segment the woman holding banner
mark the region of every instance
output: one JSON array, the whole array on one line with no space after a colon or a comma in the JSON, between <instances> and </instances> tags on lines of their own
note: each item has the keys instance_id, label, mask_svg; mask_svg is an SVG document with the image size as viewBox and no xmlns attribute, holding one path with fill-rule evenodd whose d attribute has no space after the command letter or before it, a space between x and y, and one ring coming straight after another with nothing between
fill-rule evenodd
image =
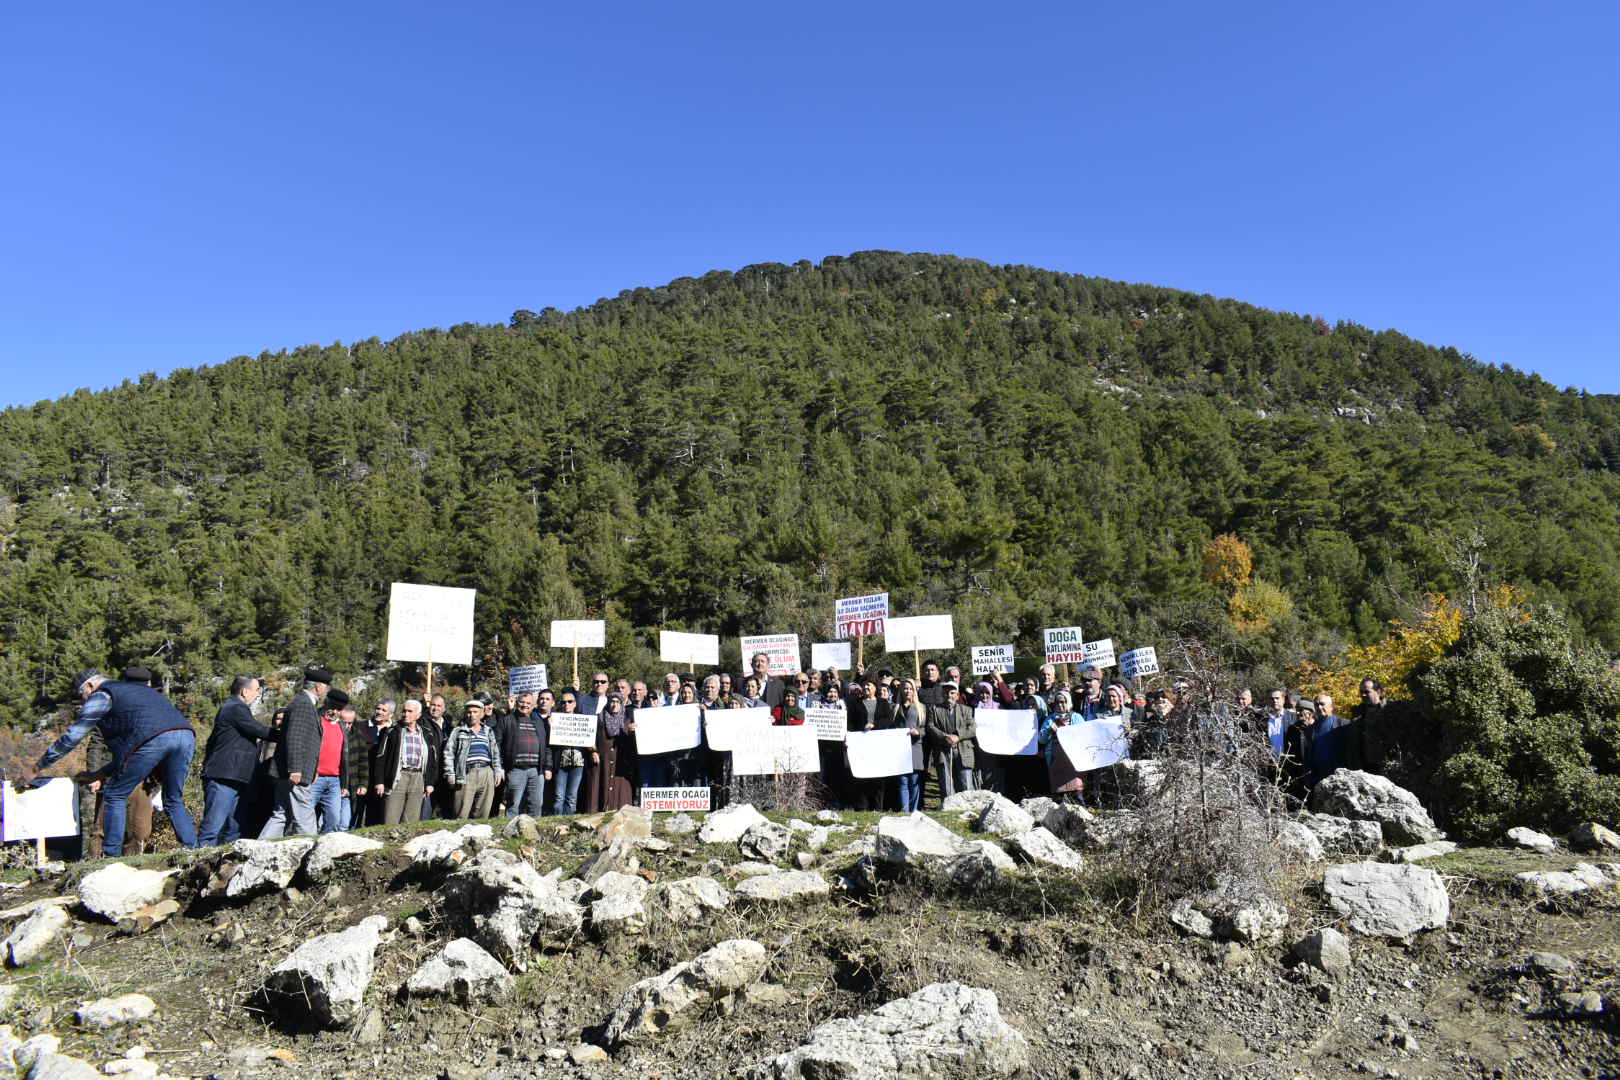
<instances>
[{"instance_id":1,"label":"woman holding banner","mask_svg":"<svg viewBox=\"0 0 1620 1080\"><path fill-rule=\"evenodd\" d=\"M1075 769L1059 742L1057 734L1060 729L1074 722L1085 722L1083 717L1077 716L1073 711L1071 695L1066 691L1057 691L1052 696L1045 720L1039 733L1039 745L1046 762L1052 794L1055 800L1061 803L1080 803L1085 785L1083 776Z\"/></svg>"},{"instance_id":2,"label":"woman holding banner","mask_svg":"<svg viewBox=\"0 0 1620 1080\"><path fill-rule=\"evenodd\" d=\"M634 786L638 771L634 732L628 729L625 695L617 690L609 693L599 720L596 750L600 764L592 773L591 799L587 801L586 808L589 812L611 812L634 802Z\"/></svg>"},{"instance_id":3,"label":"woman holding banner","mask_svg":"<svg viewBox=\"0 0 1620 1080\"><path fill-rule=\"evenodd\" d=\"M926 725L926 715L923 706L917 701L917 685L910 679L899 682L898 694L889 718L889 726L908 729L912 747L912 772L898 777L898 804L900 812L909 813L921 809L924 772L926 767L923 738Z\"/></svg>"},{"instance_id":4,"label":"woman holding banner","mask_svg":"<svg viewBox=\"0 0 1620 1080\"><path fill-rule=\"evenodd\" d=\"M551 763L554 780L552 815L577 813L579 792L586 769L600 764L599 752L593 747L587 749L571 746L553 746L551 750ZM568 714L578 714L578 694L571 689L563 692L558 712Z\"/></svg>"}]
</instances>

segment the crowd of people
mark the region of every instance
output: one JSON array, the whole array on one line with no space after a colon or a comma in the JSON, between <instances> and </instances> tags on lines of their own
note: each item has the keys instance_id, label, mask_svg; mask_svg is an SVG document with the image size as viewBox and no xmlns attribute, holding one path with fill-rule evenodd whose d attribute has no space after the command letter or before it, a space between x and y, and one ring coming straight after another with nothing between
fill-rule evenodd
<instances>
[{"instance_id":1,"label":"crowd of people","mask_svg":"<svg viewBox=\"0 0 1620 1080\"><path fill-rule=\"evenodd\" d=\"M218 711L201 760L204 800L201 827L195 826L181 796L197 745L194 729L140 668L127 669L117 681L91 670L78 673L72 687L82 703L74 723L42 756L34 769L48 768L89 736L96 745L82 789L105 855L122 854L127 836L136 851L149 832L155 789L182 845L201 846L423 820L609 811L636 802L646 788L707 788L714 809L735 798L743 779L732 775L731 754L702 745L668 753L638 754L636 731L652 709L695 704L701 717L716 709L768 708L773 725L805 724L807 709L840 709L848 732L905 729L912 743L912 771L882 780L852 776L840 741L821 739L815 795L826 805L857 810L919 810L930 786L940 799L984 786L1014 797L1040 793L1065 801L1095 800L1107 783L1102 770L1078 770L1068 759L1058 732L1071 723L1117 722L1135 759L1164 753L1179 702L1176 687L1143 692L1083 667L1072 684L1060 681L1054 664L1010 683L999 672L964 681L961 669L926 660L917 679L884 669L847 676L834 669L771 676L766 654L757 654L747 676L666 674L654 685L597 671L586 690L572 687L502 695L474 693L452 718L444 696L378 702L365 721L329 669L309 667L291 701L261 721L254 711L264 686L256 676L238 675ZM1338 767L1364 767L1360 718L1383 704L1382 686L1367 678L1356 713L1342 718L1329 695L1293 696L1274 688L1261 708L1247 689L1220 709L1269 745L1278 775L1299 798ZM977 709L1027 709L1035 714L1037 754L991 754L977 744ZM559 714L596 717L593 745L552 745L551 733Z\"/></svg>"}]
</instances>

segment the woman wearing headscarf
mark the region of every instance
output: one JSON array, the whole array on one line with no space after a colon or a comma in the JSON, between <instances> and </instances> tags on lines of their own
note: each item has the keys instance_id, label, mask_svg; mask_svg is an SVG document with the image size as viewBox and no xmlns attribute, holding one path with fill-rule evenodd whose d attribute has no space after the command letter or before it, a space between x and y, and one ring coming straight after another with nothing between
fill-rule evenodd
<instances>
[{"instance_id":1,"label":"woman wearing headscarf","mask_svg":"<svg viewBox=\"0 0 1620 1080\"><path fill-rule=\"evenodd\" d=\"M977 752L976 776L979 788L1007 794L1007 758L1002 755L990 753L980 748ZM973 709L999 710L1001 703L989 681L980 680L964 698L964 704ZM1016 707L1027 708L1027 704L1019 703Z\"/></svg>"},{"instance_id":2,"label":"woman wearing headscarf","mask_svg":"<svg viewBox=\"0 0 1620 1080\"><path fill-rule=\"evenodd\" d=\"M671 755L672 782L673 786L703 786L707 784L704 756L707 752L700 740L699 746L677 751ZM697 686L691 681L682 681L677 694L677 705L699 705L700 717L704 706L699 697ZM718 679L714 683L717 690Z\"/></svg>"},{"instance_id":3,"label":"woman wearing headscarf","mask_svg":"<svg viewBox=\"0 0 1620 1080\"><path fill-rule=\"evenodd\" d=\"M1072 723L1085 722L1083 717L1074 713L1070 692L1058 691L1052 695L1046 717L1039 734L1039 745L1046 762L1051 790L1057 802L1080 803L1085 786L1084 777L1073 766L1058 740L1058 732Z\"/></svg>"},{"instance_id":4,"label":"woman wearing headscarf","mask_svg":"<svg viewBox=\"0 0 1620 1080\"><path fill-rule=\"evenodd\" d=\"M629 730L625 696L616 690L609 693L603 711L598 718L596 751L601 764L587 776L590 796L585 805L587 812L612 811L633 803L638 766L633 729Z\"/></svg>"},{"instance_id":5,"label":"woman wearing headscarf","mask_svg":"<svg viewBox=\"0 0 1620 1080\"><path fill-rule=\"evenodd\" d=\"M806 722L804 710L799 704L799 697L796 689L789 687L784 689L783 703L772 710L773 726L793 726L802 725Z\"/></svg>"}]
</instances>

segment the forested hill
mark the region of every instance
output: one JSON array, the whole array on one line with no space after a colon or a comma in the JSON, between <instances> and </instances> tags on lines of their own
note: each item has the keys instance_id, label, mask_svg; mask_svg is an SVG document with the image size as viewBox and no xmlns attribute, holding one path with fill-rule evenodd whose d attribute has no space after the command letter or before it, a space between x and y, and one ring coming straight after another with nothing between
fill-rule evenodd
<instances>
[{"instance_id":1,"label":"forested hill","mask_svg":"<svg viewBox=\"0 0 1620 1080\"><path fill-rule=\"evenodd\" d=\"M479 635L495 661L542 661L548 619L608 617L610 647L589 659L620 670L655 671L652 628L738 633L788 631L824 641L835 597L887 588L897 614L953 611L960 645L1014 641L1033 651L1042 626L1077 624L1131 647L1177 628L1227 635L1225 590L1202 580L1201 548L1215 534L1236 533L1254 547L1256 573L1292 597L1292 612L1238 641L1261 669L1377 636L1405 599L1456 587L1446 558L1456 536L1483 529L1487 573L1559 603L1608 648L1620 647L1620 400L1570 391L1400 336L1183 292L937 256L868 252L787 266L768 264L632 290L573 313L518 311L508 326L470 325L236 360L0 413L0 715L14 720L62 697L74 668L143 659L185 688L203 677L319 659L348 674L380 661L390 581L477 586Z\"/></svg>"}]
</instances>

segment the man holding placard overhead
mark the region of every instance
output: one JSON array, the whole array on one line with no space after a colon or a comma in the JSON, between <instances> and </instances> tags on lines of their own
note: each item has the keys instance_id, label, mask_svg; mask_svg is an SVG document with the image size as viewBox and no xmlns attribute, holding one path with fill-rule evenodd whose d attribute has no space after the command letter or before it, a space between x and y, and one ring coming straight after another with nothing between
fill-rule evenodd
<instances>
[{"instance_id":1,"label":"man holding placard overhead","mask_svg":"<svg viewBox=\"0 0 1620 1080\"><path fill-rule=\"evenodd\" d=\"M182 791L195 749L195 733L182 714L157 690L134 682L110 681L99 671L85 670L74 677L73 690L82 702L76 722L44 752L33 769L23 769L17 780L19 790L26 789L36 771L49 767L76 747L94 729L99 729L110 753L109 774L102 805L105 834L103 853L110 858L120 856L123 849L127 802L133 789L156 771L162 779L163 801L181 845L192 849L198 845L193 822L182 800Z\"/></svg>"}]
</instances>

